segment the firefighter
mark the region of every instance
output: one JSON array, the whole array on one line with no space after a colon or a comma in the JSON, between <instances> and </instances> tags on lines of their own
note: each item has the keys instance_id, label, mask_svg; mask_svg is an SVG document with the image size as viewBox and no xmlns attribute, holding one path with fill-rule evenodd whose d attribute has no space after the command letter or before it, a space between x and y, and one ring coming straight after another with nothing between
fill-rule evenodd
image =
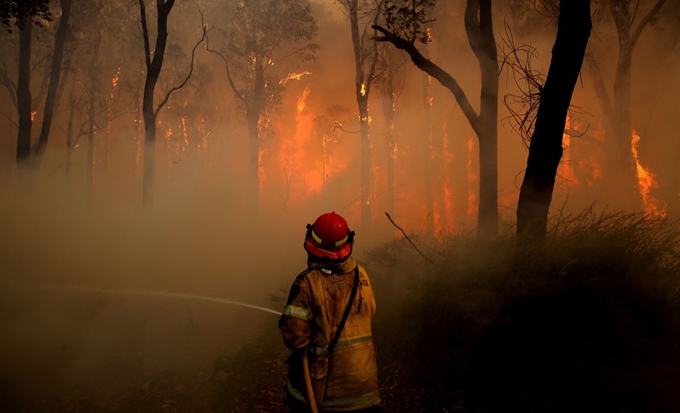
<instances>
[{"instance_id":1,"label":"firefighter","mask_svg":"<svg viewBox=\"0 0 680 413\"><path fill-rule=\"evenodd\" d=\"M380 401L375 348L372 339L371 322L377 308L369 278L364 268L359 265L351 255L354 241L354 232L349 230L346 220L334 212L320 215L313 225L307 225L304 247L308 254L308 268L297 276L293 284L279 324L285 345L293 352L288 360L289 365L286 403L294 413L313 411L316 404L319 412L378 412ZM305 382L305 367L308 367L308 378ZM312 403L308 402L310 393L314 393Z\"/></svg>"}]
</instances>

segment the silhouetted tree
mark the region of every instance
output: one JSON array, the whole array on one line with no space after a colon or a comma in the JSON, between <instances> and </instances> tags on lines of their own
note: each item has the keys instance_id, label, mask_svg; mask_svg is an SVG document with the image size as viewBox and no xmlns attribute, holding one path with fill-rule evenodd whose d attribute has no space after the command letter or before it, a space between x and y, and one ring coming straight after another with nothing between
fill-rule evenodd
<instances>
[{"instance_id":1,"label":"silhouetted tree","mask_svg":"<svg viewBox=\"0 0 680 413\"><path fill-rule=\"evenodd\" d=\"M416 40L426 43L428 39L424 27L427 20L426 9L434 5L434 0L394 0L388 3L385 12L387 16L388 28L377 25L372 26L383 35L375 40L389 42L399 49L406 51L415 65L437 80L445 87L451 91L476 134L479 142L480 167L478 229L481 235L492 236L498 233L498 210L497 193L498 181L497 148L498 97L498 71L497 48L493 31L491 0L467 0L465 15L465 27L468 40L480 66L482 82L480 112L476 112L462 88L452 76L423 55L416 47Z\"/></svg>"},{"instance_id":2,"label":"silhouetted tree","mask_svg":"<svg viewBox=\"0 0 680 413\"><path fill-rule=\"evenodd\" d=\"M31 70L30 66L33 19L36 15L42 17L48 13L36 3L28 3L18 8L16 19L19 26L19 69L16 94L19 122L16 157L18 163L25 163L31 160L32 153L34 153L33 164L37 169L43 156L48 140L61 77L63 53L67 33L71 7L71 0L61 0L61 16L56 33L46 98L43 115L43 121L39 138L34 150L31 145L33 117L32 110L32 100L30 88L30 82Z\"/></svg>"},{"instance_id":3,"label":"silhouetted tree","mask_svg":"<svg viewBox=\"0 0 680 413\"><path fill-rule=\"evenodd\" d=\"M182 83L168 90L163 100L155 107L154 102L154 94L163 64L168 35L168 17L175 3L175 0L156 0L157 18L157 34L155 46L152 53L150 43L150 35L147 21L145 0L138 0L140 10L146 67L146 78L144 88L142 108L145 132L144 162L143 175L143 200L146 204L153 202L153 190L156 130L156 122L159 112L167 103L172 93L184 87L191 77L194 66L194 57L196 49L206 37L206 32L204 27L202 37L192 50L191 66L188 74Z\"/></svg>"},{"instance_id":4,"label":"silhouetted tree","mask_svg":"<svg viewBox=\"0 0 680 413\"><path fill-rule=\"evenodd\" d=\"M38 17L45 20L50 20L51 16L49 5L50 0L0 0L0 24L5 25L10 32L13 24L23 28L27 16L29 18Z\"/></svg>"},{"instance_id":5,"label":"silhouetted tree","mask_svg":"<svg viewBox=\"0 0 680 413\"><path fill-rule=\"evenodd\" d=\"M559 22L556 39L552 52L552 58L545 84L540 93L540 101L530 145L526 171L520 192L517 213L517 236L521 242L533 242L545 240L547 220L558 167L563 153L562 142L567 115L574 89L581 69L592 27L590 15L590 0L570 0L560 2Z\"/></svg>"}]
</instances>

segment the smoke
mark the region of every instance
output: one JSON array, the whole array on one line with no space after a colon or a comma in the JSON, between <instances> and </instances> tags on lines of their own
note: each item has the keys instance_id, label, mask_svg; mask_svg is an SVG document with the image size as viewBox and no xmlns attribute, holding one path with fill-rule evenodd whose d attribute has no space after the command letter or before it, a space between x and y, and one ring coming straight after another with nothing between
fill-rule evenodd
<instances>
[{"instance_id":1,"label":"smoke","mask_svg":"<svg viewBox=\"0 0 680 413\"><path fill-rule=\"evenodd\" d=\"M0 328L4 334L0 344L0 384L11 390L0 395L11 407L18 399L26 410L44 410L63 393L93 383L88 401L118 397L182 368L206 378L215 359L255 341L259 333L277 328L271 316L236 306L215 305L202 299L251 304L261 309L279 310L294 276L305 267L306 256L302 246L305 225L329 209L345 215L357 235L356 255L361 261L368 250L392 239L396 232L382 213L388 210L388 192L394 194L394 210L387 211L407 233L424 233L429 216L434 216L435 236L472 229L476 218L478 147L475 136L450 92L431 80L432 125L431 142L423 131L425 76L397 51L395 83L395 186L388 189L386 123L378 91L372 89L370 103L373 178L371 230L362 229L359 200L360 152L354 78L354 61L349 24L335 1L311 2L319 30L315 41L320 47L315 61L301 62L294 73L310 73L288 81L279 107L270 113L271 133L262 140L259 214L247 201L248 137L244 109L229 87L223 61L199 49L195 73L185 89L176 93L158 117L154 205L141 205L143 131L139 113L143 76L143 57L134 2L112 2L111 17L102 28L103 53L98 71L98 122L93 149L92 186L88 185L87 136L79 133L87 119L91 38L87 15L74 9L75 26L70 45L72 71L65 80L48 147L38 174L26 175L14 167L16 116L10 93L0 89L0 124L7 139L0 139ZM632 122L639 135L639 162L659 180L649 195L672 204L677 201L678 133L672 121L677 117L678 53L677 6L669 5L657 24L644 32L634 53ZM606 191L605 123L586 67L572 103L582 110L571 121L578 133L570 134L552 207L576 212L596 200L612 209L621 208ZM481 74L463 28L464 2L437 1L429 57L458 80L475 108L479 107ZM547 72L555 22L511 0L494 3L495 30L499 45L504 22L513 29L518 43L530 43L540 52L532 66ZM202 23L195 2L178 2L170 18L169 48L159 85L159 97L186 73L190 53ZM504 120L509 111L499 104L499 208L506 223L513 219L527 153L521 139ZM53 27L35 30L33 90L37 123L42 120L41 84L53 38ZM612 23L605 19L592 37L598 44L605 79L612 80L617 59ZM202 2L213 46L217 49L224 2ZM16 78L17 37L3 32L0 41L9 79ZM425 176L431 167L435 210L425 208ZM506 72L501 73L501 96L518 91ZM71 113L75 144L67 161L66 139ZM61 291L28 289L33 285L49 285ZM130 24L120 30L118 20Z\"/></svg>"}]
</instances>

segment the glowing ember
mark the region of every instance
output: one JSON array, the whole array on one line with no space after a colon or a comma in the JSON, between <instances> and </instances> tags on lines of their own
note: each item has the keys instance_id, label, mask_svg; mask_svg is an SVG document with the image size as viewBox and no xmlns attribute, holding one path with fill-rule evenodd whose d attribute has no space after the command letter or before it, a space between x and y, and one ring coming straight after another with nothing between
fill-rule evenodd
<instances>
[{"instance_id":1,"label":"glowing ember","mask_svg":"<svg viewBox=\"0 0 680 413\"><path fill-rule=\"evenodd\" d=\"M579 184L574 171L573 166L571 163L572 159L571 148L571 136L568 131L572 130L571 118L567 117L562 143L563 153L557 172L558 177L565 181L563 185L557 187L566 193L571 189Z\"/></svg>"},{"instance_id":2,"label":"glowing ember","mask_svg":"<svg viewBox=\"0 0 680 413\"><path fill-rule=\"evenodd\" d=\"M110 97L112 99L114 98L115 92L117 88L121 72L121 67L118 67L117 71L112 79L112 87Z\"/></svg>"},{"instance_id":3,"label":"glowing ember","mask_svg":"<svg viewBox=\"0 0 680 413\"><path fill-rule=\"evenodd\" d=\"M646 214L653 216L665 216L667 205L655 197L651 195L651 189L659 186L655 179L655 175L652 173L640 163L638 151L638 147L640 136L633 130L632 134L631 147L636 166L636 172L638 183L638 187L643 200L643 206Z\"/></svg>"},{"instance_id":4,"label":"glowing ember","mask_svg":"<svg viewBox=\"0 0 680 413\"><path fill-rule=\"evenodd\" d=\"M31 121L33 122L35 119L35 117L37 113L37 111L32 111L31 114Z\"/></svg>"},{"instance_id":5,"label":"glowing ember","mask_svg":"<svg viewBox=\"0 0 680 413\"><path fill-rule=\"evenodd\" d=\"M366 90L366 84L364 81L361 85L361 92L360 90L361 96L365 96L367 91Z\"/></svg>"},{"instance_id":6,"label":"glowing ember","mask_svg":"<svg viewBox=\"0 0 680 413\"><path fill-rule=\"evenodd\" d=\"M290 73L286 78L279 80L279 84L283 86L284 85L290 80L297 80L297 81L301 80L303 76L310 75L313 73L308 71L304 71L300 73Z\"/></svg>"}]
</instances>

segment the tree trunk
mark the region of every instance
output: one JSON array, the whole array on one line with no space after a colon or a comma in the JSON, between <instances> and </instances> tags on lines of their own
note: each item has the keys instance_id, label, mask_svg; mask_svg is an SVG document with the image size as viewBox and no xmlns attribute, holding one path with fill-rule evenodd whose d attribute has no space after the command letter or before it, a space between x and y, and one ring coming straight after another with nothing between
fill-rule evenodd
<instances>
[{"instance_id":1,"label":"tree trunk","mask_svg":"<svg viewBox=\"0 0 680 413\"><path fill-rule=\"evenodd\" d=\"M391 67L387 69L386 78L384 85L385 89L382 98L383 111L386 123L386 136L387 158L386 170L387 176L387 200L386 205L387 209L393 216L395 213L395 174L396 146L394 131L395 107L393 83L394 70Z\"/></svg>"},{"instance_id":2,"label":"tree trunk","mask_svg":"<svg viewBox=\"0 0 680 413\"><path fill-rule=\"evenodd\" d=\"M65 178L68 179L70 174L71 160L72 150L74 145L73 138L73 125L76 109L76 103L75 94L77 79L75 75L71 83L71 88L69 96L69 114L67 128L67 141L66 146L65 169Z\"/></svg>"},{"instance_id":3,"label":"tree trunk","mask_svg":"<svg viewBox=\"0 0 680 413\"><path fill-rule=\"evenodd\" d=\"M358 94L357 99L359 109L360 121L360 137L361 141L360 170L360 189L361 211L362 223L364 231L369 230L371 225L372 210L370 202L370 196L372 188L371 165L370 131L368 117L368 96L364 95Z\"/></svg>"},{"instance_id":4,"label":"tree trunk","mask_svg":"<svg viewBox=\"0 0 680 413\"><path fill-rule=\"evenodd\" d=\"M62 68L63 52L67 34L70 14L71 4L70 0L61 0L62 14L56 34L49 83L43 116L42 126L35 154L35 158L33 162L36 169L39 167L47 145L55 107L57 103L57 90L58 92Z\"/></svg>"},{"instance_id":5,"label":"tree trunk","mask_svg":"<svg viewBox=\"0 0 680 413\"><path fill-rule=\"evenodd\" d=\"M246 118L249 136L249 148L250 152L248 169L249 183L247 191L249 195L248 200L248 208L256 214L259 212L259 168L260 146L259 128L260 118L260 110L254 108L246 112Z\"/></svg>"},{"instance_id":6,"label":"tree trunk","mask_svg":"<svg viewBox=\"0 0 680 413\"><path fill-rule=\"evenodd\" d=\"M89 106L89 121L87 151L87 187L91 189L94 185L94 157L96 114L96 96L98 77L98 66L99 54L101 43L101 0L98 0L97 4L95 20L95 32L94 45L90 77Z\"/></svg>"},{"instance_id":7,"label":"tree trunk","mask_svg":"<svg viewBox=\"0 0 680 413\"><path fill-rule=\"evenodd\" d=\"M30 78L31 40L33 22L29 16L24 16L22 25L19 30L20 43L17 93L19 124L18 133L16 159L18 164L27 162L30 158L32 124Z\"/></svg>"},{"instance_id":8,"label":"tree trunk","mask_svg":"<svg viewBox=\"0 0 680 413\"><path fill-rule=\"evenodd\" d=\"M154 166L155 158L155 146L157 113L154 107L154 92L162 67L167 41L167 22L168 16L174 4L174 0L157 0L157 36L153 55L150 49L148 28L146 23L145 0L139 0L145 47L145 55L147 70L147 74L145 82L142 108L145 127L144 161L142 191L142 196L144 204L151 204L153 200Z\"/></svg>"},{"instance_id":9,"label":"tree trunk","mask_svg":"<svg viewBox=\"0 0 680 413\"><path fill-rule=\"evenodd\" d=\"M498 200L497 133L498 111L498 71L497 48L493 32L491 2L490 0L468 0L468 8L478 1L479 17L479 38L470 42L479 62L482 80L479 119L476 130L479 141L479 195L478 226L479 234L483 236L495 236L498 232Z\"/></svg>"},{"instance_id":10,"label":"tree trunk","mask_svg":"<svg viewBox=\"0 0 680 413\"><path fill-rule=\"evenodd\" d=\"M426 227L425 232L426 236L432 236L434 232L434 219L435 213L433 195L432 165L432 98L430 90L431 77L424 73L423 82L423 96L424 110L423 114L422 159L422 166L424 174L424 183L423 188L424 192L426 221Z\"/></svg>"},{"instance_id":11,"label":"tree trunk","mask_svg":"<svg viewBox=\"0 0 680 413\"><path fill-rule=\"evenodd\" d=\"M580 72L592 26L590 16L590 0L573 0L568 2L564 1L560 3L560 15L556 40L552 53L552 58L546 82L541 94L535 129L532 135L525 176L521 187L517 213L517 232L518 240L523 243L531 243L542 242L545 238L548 214L558 166L563 152L562 142L566 119L574 88Z\"/></svg>"},{"instance_id":12,"label":"tree trunk","mask_svg":"<svg viewBox=\"0 0 680 413\"><path fill-rule=\"evenodd\" d=\"M371 184L371 154L368 99L371 78L366 79L364 67L364 53L361 34L359 28L358 1L353 0L348 3L348 12L350 21L352 41L355 58L355 93L357 101L359 113L361 155L360 156L360 188L361 218L364 231L369 231L371 226L372 209L370 204Z\"/></svg>"},{"instance_id":13,"label":"tree trunk","mask_svg":"<svg viewBox=\"0 0 680 413\"><path fill-rule=\"evenodd\" d=\"M632 125L630 108L631 104L631 96L632 60L633 46L628 42L620 42L619 58L613 90L614 104L616 118L614 122L616 126L612 135L616 140L618 166L619 170L614 176L624 187L620 189L625 207L634 210L640 210L642 206L642 200L640 192L637 186L637 173L636 162L633 156L631 143L632 139Z\"/></svg>"}]
</instances>

